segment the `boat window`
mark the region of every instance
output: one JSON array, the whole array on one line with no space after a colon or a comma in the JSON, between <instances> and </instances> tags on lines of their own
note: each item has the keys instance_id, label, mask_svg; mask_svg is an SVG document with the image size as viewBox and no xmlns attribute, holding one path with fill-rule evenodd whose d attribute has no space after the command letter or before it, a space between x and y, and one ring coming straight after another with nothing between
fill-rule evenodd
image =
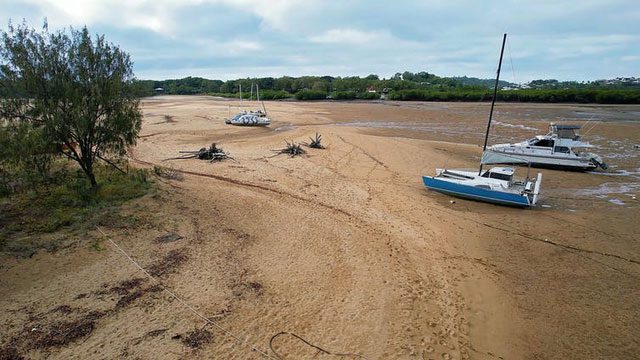
<instances>
[{"instance_id":1,"label":"boat window","mask_svg":"<svg viewBox=\"0 0 640 360\"><path fill-rule=\"evenodd\" d=\"M482 173L482 177L486 178L490 178L508 181L512 180L511 179L511 175L497 173L489 172L491 171L486 171L483 175Z\"/></svg>"},{"instance_id":2,"label":"boat window","mask_svg":"<svg viewBox=\"0 0 640 360\"><path fill-rule=\"evenodd\" d=\"M554 152L559 153L570 153L570 149L568 147L562 146L557 146L554 148Z\"/></svg>"},{"instance_id":3,"label":"boat window","mask_svg":"<svg viewBox=\"0 0 640 360\"><path fill-rule=\"evenodd\" d=\"M562 130L558 130L557 134L559 138L565 138L572 139L576 139L578 136L573 129L560 129Z\"/></svg>"},{"instance_id":4,"label":"boat window","mask_svg":"<svg viewBox=\"0 0 640 360\"><path fill-rule=\"evenodd\" d=\"M542 147L553 147L554 143L554 141L549 139L541 139L531 145Z\"/></svg>"},{"instance_id":5,"label":"boat window","mask_svg":"<svg viewBox=\"0 0 640 360\"><path fill-rule=\"evenodd\" d=\"M506 174L495 173L491 173L490 175L490 179L491 178L502 180L509 181L511 180L511 176Z\"/></svg>"}]
</instances>

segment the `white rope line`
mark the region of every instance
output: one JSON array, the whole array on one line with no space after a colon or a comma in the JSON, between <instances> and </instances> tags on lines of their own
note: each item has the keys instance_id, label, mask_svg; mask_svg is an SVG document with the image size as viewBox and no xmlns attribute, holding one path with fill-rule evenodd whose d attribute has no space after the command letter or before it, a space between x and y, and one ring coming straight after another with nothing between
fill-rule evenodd
<instances>
[{"instance_id":1,"label":"white rope line","mask_svg":"<svg viewBox=\"0 0 640 360\"><path fill-rule=\"evenodd\" d=\"M511 53L510 48L510 43L511 42L507 41L507 47L509 55L512 72L513 79L513 83L517 85L516 78L513 62Z\"/></svg>"},{"instance_id":2,"label":"white rope line","mask_svg":"<svg viewBox=\"0 0 640 360\"><path fill-rule=\"evenodd\" d=\"M259 353L265 357L274 360L279 360L254 346L247 344L236 335L225 329L213 321L203 315L171 291L158 280L155 278L142 267L126 252L111 239L108 235L104 233L100 227L96 226L97 230L114 246L131 262L149 278L158 285L162 287L162 289L192 312L194 314L206 322L212 325L229 337Z\"/></svg>"},{"instance_id":3,"label":"white rope line","mask_svg":"<svg viewBox=\"0 0 640 360\"><path fill-rule=\"evenodd\" d=\"M584 135L586 135L589 133L599 124L600 120L595 120L597 121L594 121L592 126L586 131L582 134ZM591 117L583 127L584 127L592 121L595 116L596 115L592 115Z\"/></svg>"}]
</instances>

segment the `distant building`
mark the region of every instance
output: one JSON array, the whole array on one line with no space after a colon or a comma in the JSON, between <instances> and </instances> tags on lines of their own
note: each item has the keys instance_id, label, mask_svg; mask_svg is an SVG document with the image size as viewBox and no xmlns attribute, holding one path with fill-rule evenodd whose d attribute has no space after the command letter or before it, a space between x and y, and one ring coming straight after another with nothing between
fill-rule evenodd
<instances>
[{"instance_id":1,"label":"distant building","mask_svg":"<svg viewBox=\"0 0 640 360\"><path fill-rule=\"evenodd\" d=\"M160 87L157 88L155 88L154 91L156 94L164 93L164 89Z\"/></svg>"}]
</instances>

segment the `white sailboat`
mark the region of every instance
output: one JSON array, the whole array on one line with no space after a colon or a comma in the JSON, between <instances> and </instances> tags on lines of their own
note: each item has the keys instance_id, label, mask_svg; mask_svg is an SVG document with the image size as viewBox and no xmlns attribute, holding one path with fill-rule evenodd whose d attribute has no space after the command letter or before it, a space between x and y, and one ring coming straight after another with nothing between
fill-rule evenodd
<instances>
[{"instance_id":1,"label":"white sailboat","mask_svg":"<svg viewBox=\"0 0 640 360\"><path fill-rule=\"evenodd\" d=\"M535 180L528 178L520 180L514 178L514 168L508 167L495 167L483 172L483 164L491 163L497 161L510 161L510 163L526 163L526 161L512 158L506 159L507 156L485 151L487 147L487 143L497 91L502 60L507 34L504 34L494 90L494 94L491 107L485 138L482 157L479 171L448 169L436 169L436 176L423 176L423 184L429 189L454 196L503 205L530 207L536 204L540 190L542 174L538 173Z\"/></svg>"},{"instance_id":2,"label":"white sailboat","mask_svg":"<svg viewBox=\"0 0 640 360\"><path fill-rule=\"evenodd\" d=\"M233 125L244 126L268 126L271 122L270 118L267 115L266 109L262 101L262 109L252 110L242 110L234 116L226 120L225 123ZM257 101L260 102L258 85L256 84ZM242 105L242 88L240 83L240 101ZM253 84L251 90L253 93Z\"/></svg>"}]
</instances>

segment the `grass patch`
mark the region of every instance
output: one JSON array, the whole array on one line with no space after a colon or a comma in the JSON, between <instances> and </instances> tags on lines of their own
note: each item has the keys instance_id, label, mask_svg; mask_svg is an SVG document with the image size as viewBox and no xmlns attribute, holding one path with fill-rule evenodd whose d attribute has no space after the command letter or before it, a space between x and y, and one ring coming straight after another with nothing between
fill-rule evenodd
<instances>
[{"instance_id":1,"label":"grass patch","mask_svg":"<svg viewBox=\"0 0 640 360\"><path fill-rule=\"evenodd\" d=\"M110 167L100 167L95 168L96 177L100 185L93 189L81 172L61 171L55 183L14 194L9 198L0 199L0 251L9 253L22 257L29 257L39 250L56 251L59 247L58 241L43 235L64 230L72 234L82 234L94 229L96 225L115 228L134 228L142 224L142 219L135 215L122 215L119 207L127 201L140 197L150 192L154 187L148 179L147 170L135 169L126 174L117 171ZM100 249L99 243L95 243L93 248Z\"/></svg>"}]
</instances>

